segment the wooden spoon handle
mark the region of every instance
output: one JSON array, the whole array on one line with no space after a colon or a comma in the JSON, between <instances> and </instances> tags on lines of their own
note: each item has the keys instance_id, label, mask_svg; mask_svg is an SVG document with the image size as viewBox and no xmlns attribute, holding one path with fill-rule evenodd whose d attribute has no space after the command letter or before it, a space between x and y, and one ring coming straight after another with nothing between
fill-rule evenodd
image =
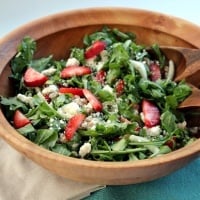
<instances>
[{"instance_id":1,"label":"wooden spoon handle","mask_svg":"<svg viewBox=\"0 0 200 200\"><path fill-rule=\"evenodd\" d=\"M185 79L192 84L198 87L200 84L199 78L200 72L200 49L191 49L181 48L177 47L176 50L182 54L185 60L185 63L186 67L184 71L179 75L176 77L175 81L179 81ZM197 85L197 81L198 79L198 83ZM195 84L192 83L195 82Z\"/></svg>"}]
</instances>

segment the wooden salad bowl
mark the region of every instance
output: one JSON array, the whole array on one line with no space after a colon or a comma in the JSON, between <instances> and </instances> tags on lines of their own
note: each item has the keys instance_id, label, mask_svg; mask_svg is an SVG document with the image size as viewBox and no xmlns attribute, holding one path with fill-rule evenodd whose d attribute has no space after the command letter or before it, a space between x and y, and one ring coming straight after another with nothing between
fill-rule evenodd
<instances>
[{"instance_id":1,"label":"wooden salad bowl","mask_svg":"<svg viewBox=\"0 0 200 200\"><path fill-rule=\"evenodd\" d=\"M21 41L23 37L29 35L37 41L37 48L36 57L48 56L49 54L53 54L55 59L66 58L71 46L79 46L84 35L100 29L104 26L114 27L124 31L131 31L137 34L137 43L149 45L155 43L166 46L180 46L190 48L200 48L200 27L181 19L154 12L142 10L121 8L90 8L51 15L24 25L15 30L0 40L0 95L8 96L13 94L12 86L7 79L10 74L10 69L9 62L16 53L16 47ZM43 167L56 174L73 180L90 183L113 185L129 184L149 181L166 175L182 167L200 155L200 139L185 147L165 155L151 159L130 162L114 162L92 161L68 157L51 152L33 143L18 133L5 118L4 114L0 110L0 135L2 139L24 155Z\"/></svg>"}]
</instances>

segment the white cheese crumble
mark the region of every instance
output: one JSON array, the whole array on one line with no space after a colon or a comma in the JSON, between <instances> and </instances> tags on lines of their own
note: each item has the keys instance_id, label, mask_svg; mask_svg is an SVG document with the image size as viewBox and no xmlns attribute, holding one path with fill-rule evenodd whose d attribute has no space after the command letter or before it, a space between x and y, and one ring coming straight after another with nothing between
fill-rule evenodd
<instances>
[{"instance_id":1,"label":"white cheese crumble","mask_svg":"<svg viewBox=\"0 0 200 200\"><path fill-rule=\"evenodd\" d=\"M177 123L178 128L183 129L185 129L187 125L187 123L188 122L184 121L180 123Z\"/></svg>"},{"instance_id":2,"label":"white cheese crumble","mask_svg":"<svg viewBox=\"0 0 200 200\"><path fill-rule=\"evenodd\" d=\"M144 129L145 129L148 136L159 136L161 132L161 129L159 125L157 126L155 126L150 128L144 127Z\"/></svg>"},{"instance_id":3,"label":"white cheese crumble","mask_svg":"<svg viewBox=\"0 0 200 200\"><path fill-rule=\"evenodd\" d=\"M42 94L45 95L49 95L49 99L50 97L51 99L57 97L58 95L58 87L55 85L48 85L50 86L46 87L42 90Z\"/></svg>"},{"instance_id":4,"label":"white cheese crumble","mask_svg":"<svg viewBox=\"0 0 200 200\"><path fill-rule=\"evenodd\" d=\"M94 117L90 115L91 116L86 117L84 121L81 125L82 128L91 129L91 130L95 130L97 124L100 123L101 119L100 121L100 118L96 117Z\"/></svg>"},{"instance_id":5,"label":"white cheese crumble","mask_svg":"<svg viewBox=\"0 0 200 200\"><path fill-rule=\"evenodd\" d=\"M20 101L30 105L32 108L33 106L33 98L19 93L17 96L17 99L20 100Z\"/></svg>"},{"instance_id":6,"label":"white cheese crumble","mask_svg":"<svg viewBox=\"0 0 200 200\"><path fill-rule=\"evenodd\" d=\"M112 94L113 94L113 87L112 89L109 85L105 85L103 88L103 90L108 92Z\"/></svg>"},{"instance_id":7,"label":"white cheese crumble","mask_svg":"<svg viewBox=\"0 0 200 200\"><path fill-rule=\"evenodd\" d=\"M45 95L49 94L53 92L57 92L58 91L58 87L55 85L48 85L50 86L46 87L42 90L42 94Z\"/></svg>"},{"instance_id":8,"label":"white cheese crumble","mask_svg":"<svg viewBox=\"0 0 200 200\"><path fill-rule=\"evenodd\" d=\"M86 66L91 67L95 67L97 63L96 60L96 56L93 57L88 59L86 59Z\"/></svg>"},{"instance_id":9,"label":"white cheese crumble","mask_svg":"<svg viewBox=\"0 0 200 200\"><path fill-rule=\"evenodd\" d=\"M79 154L82 158L86 156L87 154L91 152L91 144L88 142L85 143L81 146L79 150Z\"/></svg>"},{"instance_id":10,"label":"white cheese crumble","mask_svg":"<svg viewBox=\"0 0 200 200\"><path fill-rule=\"evenodd\" d=\"M79 60L78 60L75 58L69 58L66 63L66 66L79 66L80 64Z\"/></svg>"},{"instance_id":11,"label":"white cheese crumble","mask_svg":"<svg viewBox=\"0 0 200 200\"><path fill-rule=\"evenodd\" d=\"M81 110L81 109L78 104L74 102L71 102L67 104L58 109L58 113L63 117L66 119L69 119L80 112Z\"/></svg>"},{"instance_id":12,"label":"white cheese crumble","mask_svg":"<svg viewBox=\"0 0 200 200\"><path fill-rule=\"evenodd\" d=\"M55 69L53 66L48 69L42 71L41 73L44 75L49 76L53 75L56 71L56 67Z\"/></svg>"}]
</instances>

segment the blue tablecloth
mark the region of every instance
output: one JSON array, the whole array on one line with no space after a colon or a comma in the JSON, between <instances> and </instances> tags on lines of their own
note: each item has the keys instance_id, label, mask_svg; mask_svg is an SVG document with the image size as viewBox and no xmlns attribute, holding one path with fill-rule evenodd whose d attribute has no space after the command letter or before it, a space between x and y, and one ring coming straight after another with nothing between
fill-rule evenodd
<instances>
[{"instance_id":1,"label":"blue tablecloth","mask_svg":"<svg viewBox=\"0 0 200 200\"><path fill-rule=\"evenodd\" d=\"M200 157L183 168L167 176L150 182L130 185L122 186L108 186L104 189L101 190L94 193L89 197L88 197L83 200L200 200Z\"/></svg>"}]
</instances>

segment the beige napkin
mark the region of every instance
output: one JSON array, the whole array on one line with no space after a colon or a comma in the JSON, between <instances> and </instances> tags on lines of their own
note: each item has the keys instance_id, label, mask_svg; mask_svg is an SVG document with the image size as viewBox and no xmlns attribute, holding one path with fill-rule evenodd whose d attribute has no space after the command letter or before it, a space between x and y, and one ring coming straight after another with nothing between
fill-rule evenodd
<instances>
[{"instance_id":1,"label":"beige napkin","mask_svg":"<svg viewBox=\"0 0 200 200\"><path fill-rule=\"evenodd\" d=\"M67 200L81 199L87 196L92 192L97 190L103 188L103 186L89 184L85 184L72 181L58 176L44 169L36 164L30 160L26 158L0 139L0 199L3 200Z\"/></svg>"}]
</instances>

